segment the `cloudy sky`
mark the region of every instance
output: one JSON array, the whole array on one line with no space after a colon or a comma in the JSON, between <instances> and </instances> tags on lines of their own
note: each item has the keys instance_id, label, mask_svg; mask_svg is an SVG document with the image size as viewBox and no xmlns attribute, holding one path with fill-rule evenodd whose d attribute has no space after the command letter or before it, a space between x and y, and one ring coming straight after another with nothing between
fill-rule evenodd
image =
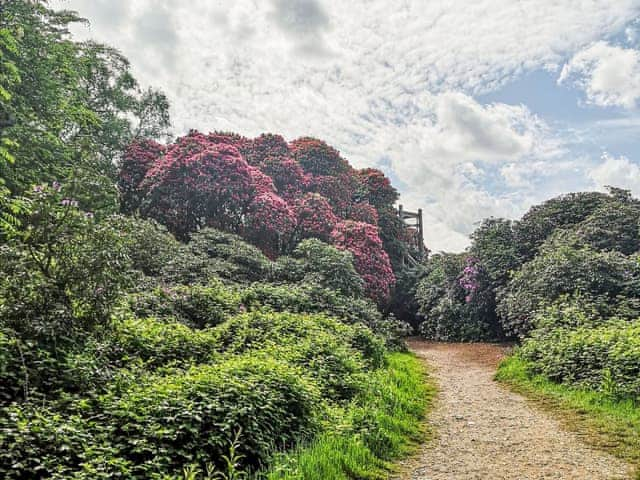
<instances>
[{"instance_id":1,"label":"cloudy sky","mask_svg":"<svg viewBox=\"0 0 640 480\"><path fill-rule=\"evenodd\" d=\"M143 84L162 88L171 100L175 135L194 127L203 131L232 130L251 137L263 132L281 133L290 140L307 134L327 140L357 167L374 166L386 171L400 191L405 208L425 210L426 243L432 250L462 250L468 243L468 235L481 218L489 216L519 217L530 205L560 193L616 185L640 194L640 0L71 0L54 0L52 7L78 10L91 24L73 31L80 38L90 37L117 47L131 60L135 74Z\"/></svg>"}]
</instances>

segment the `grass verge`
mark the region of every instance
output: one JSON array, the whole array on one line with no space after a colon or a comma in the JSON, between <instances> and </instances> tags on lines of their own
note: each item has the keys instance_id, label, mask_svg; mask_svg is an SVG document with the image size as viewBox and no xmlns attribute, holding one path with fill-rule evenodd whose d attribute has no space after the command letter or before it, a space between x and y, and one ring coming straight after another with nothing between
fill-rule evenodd
<instances>
[{"instance_id":1,"label":"grass verge","mask_svg":"<svg viewBox=\"0 0 640 480\"><path fill-rule=\"evenodd\" d=\"M410 453L417 443L425 438L424 419L435 393L435 387L427 375L423 363L411 353L394 353L387 356L388 365L372 375L365 388L343 413L343 425L323 433L308 445L278 459L266 478L270 480L323 480L386 479L393 468L392 461Z\"/></svg>"},{"instance_id":2,"label":"grass verge","mask_svg":"<svg viewBox=\"0 0 640 480\"><path fill-rule=\"evenodd\" d=\"M552 382L542 375L530 375L527 362L516 355L504 360L498 369L495 379L533 400L544 408L559 413L564 424L570 429L584 436L585 441L624 459L636 467L636 479L640 480L640 407L630 401L616 401L597 391L579 389Z\"/></svg>"}]
</instances>

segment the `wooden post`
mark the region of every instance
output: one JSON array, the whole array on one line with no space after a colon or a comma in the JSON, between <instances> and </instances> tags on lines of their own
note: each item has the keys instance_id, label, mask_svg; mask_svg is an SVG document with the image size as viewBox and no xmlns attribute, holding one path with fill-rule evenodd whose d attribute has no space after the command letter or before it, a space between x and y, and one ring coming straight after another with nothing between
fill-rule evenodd
<instances>
[{"instance_id":1,"label":"wooden post","mask_svg":"<svg viewBox=\"0 0 640 480\"><path fill-rule=\"evenodd\" d=\"M422 255L424 252L423 222L422 209L418 209L418 219L419 241L419 251Z\"/></svg>"}]
</instances>

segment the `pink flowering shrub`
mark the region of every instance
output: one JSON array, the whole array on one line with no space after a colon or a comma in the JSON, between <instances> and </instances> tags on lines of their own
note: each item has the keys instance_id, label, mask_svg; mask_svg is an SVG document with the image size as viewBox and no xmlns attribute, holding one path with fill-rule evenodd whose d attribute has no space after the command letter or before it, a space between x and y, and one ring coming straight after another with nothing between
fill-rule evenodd
<instances>
[{"instance_id":1,"label":"pink flowering shrub","mask_svg":"<svg viewBox=\"0 0 640 480\"><path fill-rule=\"evenodd\" d=\"M337 224L331 235L333 243L337 248L350 251L353 255L356 269L365 282L365 292L380 304L385 303L389 298L391 288L395 283L395 279L388 255L384 250L376 227L366 223L347 220Z\"/></svg>"},{"instance_id":2,"label":"pink flowering shrub","mask_svg":"<svg viewBox=\"0 0 640 480\"><path fill-rule=\"evenodd\" d=\"M163 223L178 237L185 238L192 232L205 225L233 232L239 231L244 213L252 198L254 176L250 167L242 157L236 147L226 144L207 144L204 149L194 148L192 154L190 149L180 148L171 148L165 158L150 169L144 181L149 191L145 203L144 213Z\"/></svg>"},{"instance_id":3,"label":"pink flowering shrub","mask_svg":"<svg viewBox=\"0 0 640 480\"><path fill-rule=\"evenodd\" d=\"M247 239L262 249L265 254L272 258L281 253L288 242L296 225L296 214L287 202L273 192L259 194L253 199L249 207L247 216L248 220L246 235Z\"/></svg>"},{"instance_id":4,"label":"pink flowering shrub","mask_svg":"<svg viewBox=\"0 0 640 480\"><path fill-rule=\"evenodd\" d=\"M355 221L362 222L377 226L378 224L378 212L375 207L370 204L366 202L359 202L353 204L350 209L349 215L349 219Z\"/></svg>"},{"instance_id":5,"label":"pink flowering shrub","mask_svg":"<svg viewBox=\"0 0 640 480\"><path fill-rule=\"evenodd\" d=\"M357 175L361 183L365 188L366 194L366 198L369 203L377 208L381 208L385 206L393 205L398 199L399 195L397 191L391 184L389 179L380 170L368 168L357 171Z\"/></svg>"},{"instance_id":6,"label":"pink flowering shrub","mask_svg":"<svg viewBox=\"0 0 640 480\"><path fill-rule=\"evenodd\" d=\"M290 155L289 146L282 136L271 134L263 134L249 142L246 152L243 152L248 163L255 166L259 166L269 157L286 157Z\"/></svg>"},{"instance_id":7,"label":"pink flowering shrub","mask_svg":"<svg viewBox=\"0 0 640 480\"><path fill-rule=\"evenodd\" d=\"M479 287L479 282L478 278L480 271L479 261L474 257L471 256L466 259L466 264L458 281L460 286L466 291L465 300L467 303L471 302Z\"/></svg>"},{"instance_id":8,"label":"pink flowering shrub","mask_svg":"<svg viewBox=\"0 0 640 480\"><path fill-rule=\"evenodd\" d=\"M325 197L331 205L335 214L342 218L346 218L353 202L354 195L357 189L358 185L357 181L354 176L345 173L338 176L314 176L310 179L308 189L313 192L318 193Z\"/></svg>"},{"instance_id":9,"label":"pink flowering shrub","mask_svg":"<svg viewBox=\"0 0 640 480\"><path fill-rule=\"evenodd\" d=\"M308 137L304 137L290 142L290 148L294 158L301 166L305 172L315 175L328 175L333 176L348 172L351 168L346 160L341 157L338 151L320 140Z\"/></svg>"},{"instance_id":10,"label":"pink flowering shrub","mask_svg":"<svg viewBox=\"0 0 640 480\"><path fill-rule=\"evenodd\" d=\"M251 179L251 187L254 194L258 195L262 194L275 193L276 191L273 181L270 177L257 168L252 166L248 167Z\"/></svg>"},{"instance_id":11,"label":"pink flowering shrub","mask_svg":"<svg viewBox=\"0 0 640 480\"><path fill-rule=\"evenodd\" d=\"M260 164L260 170L265 174L271 177L279 195L289 200L292 200L301 195L303 191L307 189L309 182L309 178L297 162L290 157L276 156L269 156Z\"/></svg>"},{"instance_id":12,"label":"pink flowering shrub","mask_svg":"<svg viewBox=\"0 0 640 480\"><path fill-rule=\"evenodd\" d=\"M395 281L386 249L396 258L401 258L402 231L396 232L394 223L388 219L397 219L393 204L398 194L383 173L375 169L354 170L335 148L319 140L306 137L288 143L279 135L264 134L252 140L234 133L218 132L204 134L193 130L166 147L151 141L136 142L130 146L123 160L120 175L123 211L130 212L137 210L144 216L156 218L181 240L206 226L239 235L255 245L272 258L290 251L301 240L314 237L354 254L356 268L367 285L367 294L381 303L388 297L390 288Z\"/></svg>"},{"instance_id":13,"label":"pink flowering shrub","mask_svg":"<svg viewBox=\"0 0 640 480\"><path fill-rule=\"evenodd\" d=\"M321 195L314 193L308 193L296 201L295 207L297 218L297 223L298 235L300 239L311 238L317 238L324 241L329 241L333 230L338 221L328 201Z\"/></svg>"},{"instance_id":14,"label":"pink flowering shrub","mask_svg":"<svg viewBox=\"0 0 640 480\"><path fill-rule=\"evenodd\" d=\"M138 209L145 193L144 191L140 189L140 184L144 178L147 172L152 166L165 152L167 148L152 140L140 140L132 143L126 150L121 161L118 179L118 187L120 192L121 210L124 213L132 213Z\"/></svg>"}]
</instances>

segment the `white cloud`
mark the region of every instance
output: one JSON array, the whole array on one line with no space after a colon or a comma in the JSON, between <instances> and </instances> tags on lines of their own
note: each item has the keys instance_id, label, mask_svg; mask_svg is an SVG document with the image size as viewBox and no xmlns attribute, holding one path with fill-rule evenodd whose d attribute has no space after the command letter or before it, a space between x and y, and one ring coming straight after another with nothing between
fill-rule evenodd
<instances>
[{"instance_id":1,"label":"white cloud","mask_svg":"<svg viewBox=\"0 0 640 480\"><path fill-rule=\"evenodd\" d=\"M602 189L606 186L610 186L622 188L630 190L636 196L640 196L640 165L623 156L615 157L604 153L601 163L596 166L589 172L589 176L592 180L596 188Z\"/></svg>"},{"instance_id":2,"label":"white cloud","mask_svg":"<svg viewBox=\"0 0 640 480\"><path fill-rule=\"evenodd\" d=\"M572 59L564 66L558 80L559 84L568 83L572 84L585 91L587 101L592 104L605 107L616 106L631 109L635 107L640 96L640 51L611 45L603 41L599 41L574 55Z\"/></svg>"},{"instance_id":3,"label":"white cloud","mask_svg":"<svg viewBox=\"0 0 640 480\"><path fill-rule=\"evenodd\" d=\"M522 74L540 68L556 71L568 56L605 36L621 32L640 11L639 0L492 0L437 2L413 0L391 3L385 0L244 0L228 1L194 0L186 3L178 0L54 0L51 5L75 8L92 20L93 28L76 32L118 46L131 60L135 75L144 83L161 87L170 97L176 134L191 128L234 130L251 137L262 132L278 132L289 138L305 135L319 136L338 148L357 166L382 166L402 183L402 200L409 209L423 207L431 229L426 230L430 248L462 249L474 222L488 215L516 215L550 190L534 185L532 177L553 170L565 148L549 126L523 105L479 104L472 96L495 89ZM499 191L489 181L499 182ZM170 19L161 13L171 11Z\"/></svg>"}]
</instances>

